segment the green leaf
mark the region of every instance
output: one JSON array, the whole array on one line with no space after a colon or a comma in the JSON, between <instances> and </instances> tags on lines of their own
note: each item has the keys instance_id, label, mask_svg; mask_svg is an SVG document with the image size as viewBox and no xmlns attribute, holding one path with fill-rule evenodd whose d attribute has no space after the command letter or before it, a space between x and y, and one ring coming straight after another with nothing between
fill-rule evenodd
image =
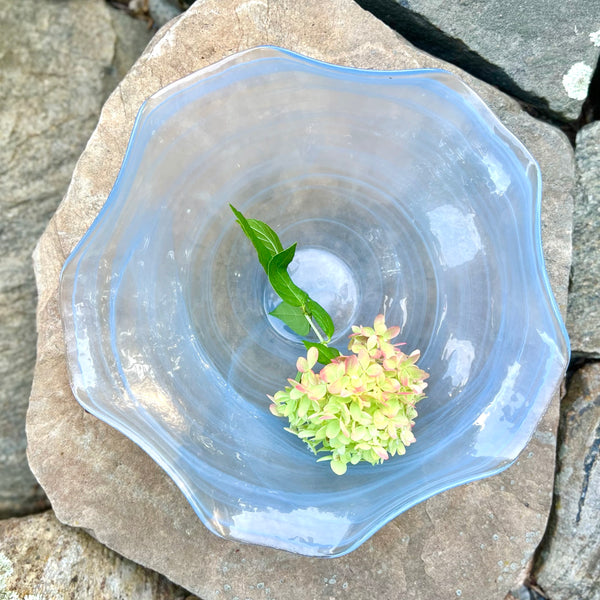
<instances>
[{"instance_id":1,"label":"green leaf","mask_svg":"<svg viewBox=\"0 0 600 600\"><path fill-rule=\"evenodd\" d=\"M284 250L283 246L277 234L270 226L263 222L255 219L247 219L247 222L254 232L256 236L269 251L272 257Z\"/></svg>"},{"instance_id":2,"label":"green leaf","mask_svg":"<svg viewBox=\"0 0 600 600\"><path fill-rule=\"evenodd\" d=\"M280 240L272 229L267 225L254 219L246 219L243 214L230 204L230 207L236 217L238 222L244 233L256 249L259 261L263 267L266 272L269 260L283 249Z\"/></svg>"},{"instance_id":3,"label":"green leaf","mask_svg":"<svg viewBox=\"0 0 600 600\"><path fill-rule=\"evenodd\" d=\"M292 261L294 257L297 244L295 242L294 244L278 253L272 257L271 261L273 268L282 269L286 270L289 265Z\"/></svg>"},{"instance_id":4,"label":"green leaf","mask_svg":"<svg viewBox=\"0 0 600 600\"><path fill-rule=\"evenodd\" d=\"M276 232L267 224L256 219L246 219L243 214L230 204L231 209L244 233L256 249L259 261L266 272L271 285L283 302L271 314L281 320L299 335L306 336L313 325L312 318L330 340L334 332L334 324L329 314L303 290L294 284L288 272L287 268L293 259L296 248L296 243L284 250L281 242ZM321 349L319 363L328 364L320 359L328 357ZM336 352L332 357L340 354ZM326 349L327 345L321 345ZM311 318L310 323L307 318Z\"/></svg>"},{"instance_id":5,"label":"green leaf","mask_svg":"<svg viewBox=\"0 0 600 600\"><path fill-rule=\"evenodd\" d=\"M347 464L338 459L333 459L330 464L331 468L336 475L343 475L347 470Z\"/></svg>"},{"instance_id":6,"label":"green leaf","mask_svg":"<svg viewBox=\"0 0 600 600\"><path fill-rule=\"evenodd\" d=\"M308 349L311 347L316 347L318 351L318 362L324 365L329 364L333 358L340 356L340 352L336 348L330 347L322 343L311 342L309 341L303 340L304 346Z\"/></svg>"},{"instance_id":7,"label":"green leaf","mask_svg":"<svg viewBox=\"0 0 600 600\"><path fill-rule=\"evenodd\" d=\"M315 301L309 298L307 304L307 312L314 317L316 322L321 328L329 340L331 338L334 332L334 325L331 317L324 308Z\"/></svg>"},{"instance_id":8,"label":"green leaf","mask_svg":"<svg viewBox=\"0 0 600 600\"><path fill-rule=\"evenodd\" d=\"M272 257L268 263L267 272L268 278L274 290L280 297L283 301L292 306L299 307L304 307L309 299L308 294L295 285L287 271L287 267L292 260L295 253L296 244L293 245Z\"/></svg>"},{"instance_id":9,"label":"green leaf","mask_svg":"<svg viewBox=\"0 0 600 600\"><path fill-rule=\"evenodd\" d=\"M294 306L290 305L285 302L282 302L272 311L269 314L281 320L291 329L300 336L306 336L309 332L310 326L302 307Z\"/></svg>"}]
</instances>

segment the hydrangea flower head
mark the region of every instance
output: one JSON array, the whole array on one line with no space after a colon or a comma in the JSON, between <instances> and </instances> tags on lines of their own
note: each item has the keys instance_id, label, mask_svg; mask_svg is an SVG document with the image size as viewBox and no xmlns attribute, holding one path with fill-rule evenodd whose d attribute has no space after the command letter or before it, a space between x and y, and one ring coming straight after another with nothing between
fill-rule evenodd
<instances>
[{"instance_id":1,"label":"hydrangea flower head","mask_svg":"<svg viewBox=\"0 0 600 600\"><path fill-rule=\"evenodd\" d=\"M348 463L355 464L361 461L377 464L396 454L405 454L405 447L416 441L412 429L417 413L414 405L425 396L427 373L415 365L420 355L418 349L406 356L392 340L401 332L399 327L386 328L384 315L377 315L373 327L353 326L348 347L352 354L338 356L318 372L314 371L318 356L317 348L311 347L305 355L297 359L298 378L288 380L289 385L272 397L271 412L276 416L287 417L290 425L286 429L305 441L314 452L327 452L319 461L329 460L332 470L340 476L346 472Z\"/></svg>"}]
</instances>

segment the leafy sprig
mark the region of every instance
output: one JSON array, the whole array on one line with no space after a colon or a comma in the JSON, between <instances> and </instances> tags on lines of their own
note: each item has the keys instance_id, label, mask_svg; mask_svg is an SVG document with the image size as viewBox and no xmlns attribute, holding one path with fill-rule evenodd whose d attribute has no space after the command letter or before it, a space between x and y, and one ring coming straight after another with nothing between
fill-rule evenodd
<instances>
[{"instance_id":1,"label":"leafy sprig","mask_svg":"<svg viewBox=\"0 0 600 600\"><path fill-rule=\"evenodd\" d=\"M279 319L300 336L307 337L312 329L319 342L303 340L304 345L308 348L315 347L318 351L318 363L329 364L332 359L340 355L338 350L328 346L334 333L334 324L332 318L325 309L294 283L287 270L295 255L296 243L284 249L276 232L264 222L254 219L247 219L235 206L230 205L239 225L256 250L260 262L274 291L283 300L269 314Z\"/></svg>"},{"instance_id":2,"label":"leafy sprig","mask_svg":"<svg viewBox=\"0 0 600 600\"><path fill-rule=\"evenodd\" d=\"M288 379L289 385L272 396L270 410L276 416L288 418L289 426L286 430L302 439L314 453L327 453L317 461L328 461L334 474L343 475L349 466L362 462L377 464L397 454L403 454L415 440L412 430L417 413L415 406L425 395L427 373L416 366L418 349L407 355L400 350L401 344L391 342L401 332L399 327L386 327L384 314L376 316L373 327L353 326L348 349L352 352L347 356L328 346L334 332L333 321L325 309L294 283L287 270L295 255L296 243L285 249L275 231L264 222L245 218L240 211L230 205L243 231L254 246L271 285L282 301L271 313L299 335L305 337L313 330L320 342L302 340L307 349L306 357L300 356L296 362L297 374L295 379ZM326 365L319 371L312 370L317 362Z\"/></svg>"}]
</instances>

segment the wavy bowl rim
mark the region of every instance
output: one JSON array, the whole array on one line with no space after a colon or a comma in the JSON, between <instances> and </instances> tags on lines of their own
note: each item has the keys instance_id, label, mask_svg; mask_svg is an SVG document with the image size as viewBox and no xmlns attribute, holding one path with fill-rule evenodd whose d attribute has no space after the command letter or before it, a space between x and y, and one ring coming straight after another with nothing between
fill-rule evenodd
<instances>
[{"instance_id":1,"label":"wavy bowl rim","mask_svg":"<svg viewBox=\"0 0 600 600\"><path fill-rule=\"evenodd\" d=\"M118 174L105 202L87 230L71 251L61 268L59 287L59 307L67 349L67 360L70 385L75 398L81 406L91 414L123 434L150 456L175 483L205 527L214 534L224 539L266 546L312 557L334 558L343 556L355 550L389 522L410 508L447 490L498 474L512 465L531 440L536 428L551 402L564 376L570 358L570 342L564 322L552 290L543 254L541 227L542 181L539 164L523 144L500 120L478 95L458 76L447 70L439 68L423 68L392 70L366 69L334 64L309 57L291 50L272 45L260 45L234 53L172 82L155 92L142 102L136 116ZM557 332L565 343L566 352L564 356L562 374L553 387L555 392L546 400L526 441L513 455L496 466L451 482L432 486L432 490L420 495L361 530L342 550L328 554L305 552L307 545L277 543L279 538L271 538L271 542L224 535L215 524L214 515L202 505L190 489L177 466L168 461L159 448L112 414L91 401L80 398L76 391L74 365L80 366L76 348L70 347L67 323L67 317L74 317L66 311L73 304L64 301L68 296L64 287L64 275L93 235L114 203L122 179L132 158L134 142L144 129L144 121L153 111L189 85L202 81L212 74L218 74L239 62L244 65L259 59L277 57L310 65L321 72L328 71L353 74L362 77L401 77L412 75L442 74L449 77L460 86L460 93L484 122L490 135L501 133L504 141L516 147L530 162L536 173L535 193L531 199L534 206L533 225L534 250L540 287L544 292L548 307L558 326ZM271 52L253 59L252 54Z\"/></svg>"}]
</instances>

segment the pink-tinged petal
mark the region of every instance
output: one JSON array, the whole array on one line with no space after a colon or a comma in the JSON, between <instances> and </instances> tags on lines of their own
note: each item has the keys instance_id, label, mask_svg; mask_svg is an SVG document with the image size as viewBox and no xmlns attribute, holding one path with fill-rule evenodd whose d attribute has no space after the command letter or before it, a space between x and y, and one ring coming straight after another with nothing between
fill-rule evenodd
<instances>
[{"instance_id":1,"label":"pink-tinged petal","mask_svg":"<svg viewBox=\"0 0 600 600\"><path fill-rule=\"evenodd\" d=\"M340 380L345 377L346 371L346 366L345 362L340 362L342 363L334 364L335 368L333 380L329 382L332 383L335 381Z\"/></svg>"},{"instance_id":2,"label":"pink-tinged petal","mask_svg":"<svg viewBox=\"0 0 600 600\"><path fill-rule=\"evenodd\" d=\"M342 392L343 388L341 378L336 381L331 383L327 385L327 391L332 395L340 395Z\"/></svg>"},{"instance_id":3,"label":"pink-tinged petal","mask_svg":"<svg viewBox=\"0 0 600 600\"><path fill-rule=\"evenodd\" d=\"M313 387L308 390L308 398L311 400L318 400L322 398L327 394L327 388L324 384L320 384Z\"/></svg>"},{"instance_id":4,"label":"pink-tinged petal","mask_svg":"<svg viewBox=\"0 0 600 600\"><path fill-rule=\"evenodd\" d=\"M357 396L357 401L360 408L362 409L369 406L370 403L368 399L362 397L361 395Z\"/></svg>"},{"instance_id":5,"label":"pink-tinged petal","mask_svg":"<svg viewBox=\"0 0 600 600\"><path fill-rule=\"evenodd\" d=\"M297 411L297 416L300 417L304 418L306 416L307 412L310 407L310 400L306 395L299 400Z\"/></svg>"},{"instance_id":6,"label":"pink-tinged petal","mask_svg":"<svg viewBox=\"0 0 600 600\"><path fill-rule=\"evenodd\" d=\"M367 338L373 335L375 335L375 331L371 328L370 327L360 326L359 328L359 332L360 336Z\"/></svg>"},{"instance_id":7,"label":"pink-tinged petal","mask_svg":"<svg viewBox=\"0 0 600 600\"><path fill-rule=\"evenodd\" d=\"M388 357L383 360L383 366L386 371L395 371L397 367L397 360L395 354L394 356Z\"/></svg>"},{"instance_id":8,"label":"pink-tinged petal","mask_svg":"<svg viewBox=\"0 0 600 600\"><path fill-rule=\"evenodd\" d=\"M335 366L333 363L331 363L325 366L324 366L322 370L320 371L319 376L322 381L326 383L331 383L336 379Z\"/></svg>"},{"instance_id":9,"label":"pink-tinged petal","mask_svg":"<svg viewBox=\"0 0 600 600\"><path fill-rule=\"evenodd\" d=\"M377 347L378 339L376 335L371 335L367 340L367 341L366 345L368 350L371 350Z\"/></svg>"},{"instance_id":10,"label":"pink-tinged petal","mask_svg":"<svg viewBox=\"0 0 600 600\"><path fill-rule=\"evenodd\" d=\"M385 318L383 314L378 314L374 321L374 329L376 334L379 335L383 335L386 331Z\"/></svg>"},{"instance_id":11,"label":"pink-tinged petal","mask_svg":"<svg viewBox=\"0 0 600 600\"><path fill-rule=\"evenodd\" d=\"M351 395L357 395L365 393L367 390L365 386L361 384L359 385L355 385L351 386Z\"/></svg>"},{"instance_id":12,"label":"pink-tinged petal","mask_svg":"<svg viewBox=\"0 0 600 600\"><path fill-rule=\"evenodd\" d=\"M305 396L305 393L302 392L296 389L292 389L290 392L289 396L291 400L297 400Z\"/></svg>"},{"instance_id":13,"label":"pink-tinged petal","mask_svg":"<svg viewBox=\"0 0 600 600\"><path fill-rule=\"evenodd\" d=\"M385 416L389 419L395 419L398 415L398 408L397 406L393 407L388 407L386 406L382 411ZM398 427L398 426L394 421L394 427Z\"/></svg>"},{"instance_id":14,"label":"pink-tinged petal","mask_svg":"<svg viewBox=\"0 0 600 600\"><path fill-rule=\"evenodd\" d=\"M340 410L344 419L349 420L351 419L351 415L347 405L343 402L340 407Z\"/></svg>"},{"instance_id":15,"label":"pink-tinged petal","mask_svg":"<svg viewBox=\"0 0 600 600\"><path fill-rule=\"evenodd\" d=\"M352 355L346 358L345 365L345 373L350 376L358 374L359 367L359 363L358 359L356 355Z\"/></svg>"},{"instance_id":16,"label":"pink-tinged petal","mask_svg":"<svg viewBox=\"0 0 600 600\"><path fill-rule=\"evenodd\" d=\"M303 374L300 381L302 385L308 387L316 385L320 383L320 379L317 374L310 370Z\"/></svg>"},{"instance_id":17,"label":"pink-tinged petal","mask_svg":"<svg viewBox=\"0 0 600 600\"><path fill-rule=\"evenodd\" d=\"M400 436L403 443L403 444L407 446L416 441L416 439L411 430L406 429L402 429Z\"/></svg>"},{"instance_id":18,"label":"pink-tinged petal","mask_svg":"<svg viewBox=\"0 0 600 600\"><path fill-rule=\"evenodd\" d=\"M317 348L313 346L308 349L307 354L307 359L310 370L317 363L318 357L318 350Z\"/></svg>"},{"instance_id":19,"label":"pink-tinged petal","mask_svg":"<svg viewBox=\"0 0 600 600\"><path fill-rule=\"evenodd\" d=\"M370 363L371 363L371 359L367 352L363 351L361 351L358 355L357 360L363 370L367 369Z\"/></svg>"},{"instance_id":20,"label":"pink-tinged petal","mask_svg":"<svg viewBox=\"0 0 600 600\"><path fill-rule=\"evenodd\" d=\"M372 364L367 368L366 372L369 376L374 378L378 377L383 373L383 369L381 365L377 363L373 364Z\"/></svg>"},{"instance_id":21,"label":"pink-tinged petal","mask_svg":"<svg viewBox=\"0 0 600 600\"><path fill-rule=\"evenodd\" d=\"M309 370L308 362L307 359L301 356L297 359L296 363L296 367L297 369L300 373L304 373Z\"/></svg>"},{"instance_id":22,"label":"pink-tinged petal","mask_svg":"<svg viewBox=\"0 0 600 600\"><path fill-rule=\"evenodd\" d=\"M350 434L345 424L341 419L339 422L341 432L342 432L345 437L350 438Z\"/></svg>"},{"instance_id":23,"label":"pink-tinged petal","mask_svg":"<svg viewBox=\"0 0 600 600\"><path fill-rule=\"evenodd\" d=\"M396 355L396 351L392 344L385 341L381 341L379 346L380 354L381 358L388 358L392 357Z\"/></svg>"},{"instance_id":24,"label":"pink-tinged petal","mask_svg":"<svg viewBox=\"0 0 600 600\"><path fill-rule=\"evenodd\" d=\"M387 452L384 448L380 447L379 447L372 448L378 456L383 460L388 460L389 456Z\"/></svg>"},{"instance_id":25,"label":"pink-tinged petal","mask_svg":"<svg viewBox=\"0 0 600 600\"><path fill-rule=\"evenodd\" d=\"M376 410L373 415L373 421L375 426L379 429L383 429L385 426L387 422L387 420L383 414L378 410Z\"/></svg>"},{"instance_id":26,"label":"pink-tinged petal","mask_svg":"<svg viewBox=\"0 0 600 600\"><path fill-rule=\"evenodd\" d=\"M400 334L400 327L398 326L393 326L389 328L388 328L385 334L386 339L390 340L396 337Z\"/></svg>"},{"instance_id":27,"label":"pink-tinged petal","mask_svg":"<svg viewBox=\"0 0 600 600\"><path fill-rule=\"evenodd\" d=\"M356 425L354 425L352 430L350 438L354 441L358 441L362 440L365 436L366 432L365 428L361 426L356 427Z\"/></svg>"},{"instance_id":28,"label":"pink-tinged petal","mask_svg":"<svg viewBox=\"0 0 600 600\"><path fill-rule=\"evenodd\" d=\"M328 420L335 419L338 418L333 415L329 414L328 414L324 414L319 417L320 420Z\"/></svg>"},{"instance_id":29,"label":"pink-tinged petal","mask_svg":"<svg viewBox=\"0 0 600 600\"><path fill-rule=\"evenodd\" d=\"M351 350L353 353L357 355L362 352L369 353L369 351L366 344L366 337L363 341L354 343Z\"/></svg>"},{"instance_id":30,"label":"pink-tinged petal","mask_svg":"<svg viewBox=\"0 0 600 600\"><path fill-rule=\"evenodd\" d=\"M387 428L388 435L393 439L397 439L397 434L395 426L391 423L390 423Z\"/></svg>"},{"instance_id":31,"label":"pink-tinged petal","mask_svg":"<svg viewBox=\"0 0 600 600\"><path fill-rule=\"evenodd\" d=\"M396 392L400 389L400 385L398 381L396 379L387 377L389 378L386 378L381 387L383 391L388 392Z\"/></svg>"},{"instance_id":32,"label":"pink-tinged petal","mask_svg":"<svg viewBox=\"0 0 600 600\"><path fill-rule=\"evenodd\" d=\"M343 387L341 391L337 394L335 395L342 398L346 398L351 396L353 395L351 391L345 387Z\"/></svg>"}]
</instances>

